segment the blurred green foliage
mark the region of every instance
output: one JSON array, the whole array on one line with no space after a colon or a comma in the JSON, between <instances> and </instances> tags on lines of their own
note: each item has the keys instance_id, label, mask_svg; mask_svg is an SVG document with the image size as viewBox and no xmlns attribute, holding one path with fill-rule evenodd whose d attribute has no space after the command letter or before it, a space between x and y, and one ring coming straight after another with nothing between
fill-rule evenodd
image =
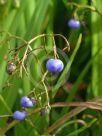
<instances>
[{"instance_id":1,"label":"blurred green foliage","mask_svg":"<svg viewBox=\"0 0 102 136\"><path fill-rule=\"evenodd\" d=\"M41 38L37 40L32 43L32 49L37 48L43 45L50 51L47 55L45 51L38 51L30 57L31 62L29 64L30 72L28 77L24 71L21 79L19 71L11 76L6 73L6 67L9 60L12 61L12 57L14 57L15 52L15 48L21 47L24 43L20 38L28 41L37 36L44 33L47 34L61 34L66 37L70 44L70 50L69 54L66 50L66 58L60 56L63 61L65 61L65 69L55 82L51 82L52 88L52 93L49 93L50 101L51 103L58 102L83 101L87 101L102 94L102 60L101 62L102 53L101 48L102 44L101 40L102 32L102 10L101 8L102 4L101 0L96 1L94 0L82 0L84 1L76 0L21 0L0 0L0 108L0 115L12 115L15 110L21 109L20 103L19 103L21 96L28 94L32 89L39 81L44 74L44 72L41 73L41 66L45 72L45 61L49 58L53 56L52 53L54 41L52 37ZM102 116L100 111L96 110L88 109L84 107L79 107L74 109L65 107L57 109L58 108L52 109L50 113L42 117L37 113L32 114L32 116L29 116L27 120L23 122L19 122L15 121L7 123L8 118L6 117L4 118L0 117L0 136L20 136L24 135L35 136L46 136L50 135L63 136L101 136L102 132ZM67 21L74 17L80 20L81 24L81 28L77 29L72 29L67 26ZM60 37L56 37L55 40L57 48L63 49L65 46L65 42ZM38 94L45 89L41 85L42 89L36 88L36 94ZM22 57L26 49L26 47L20 50L20 57ZM66 75L70 73L66 82L62 84L66 77ZM46 98L41 99L42 105L38 104L43 107L43 102L44 104ZM13 49L11 56L9 51ZM49 74L51 80L53 75ZM33 109L26 111L30 113ZM43 62L39 66L39 61ZM99 99L95 102L101 102ZM66 62L67 57L70 59Z\"/></svg>"}]
</instances>

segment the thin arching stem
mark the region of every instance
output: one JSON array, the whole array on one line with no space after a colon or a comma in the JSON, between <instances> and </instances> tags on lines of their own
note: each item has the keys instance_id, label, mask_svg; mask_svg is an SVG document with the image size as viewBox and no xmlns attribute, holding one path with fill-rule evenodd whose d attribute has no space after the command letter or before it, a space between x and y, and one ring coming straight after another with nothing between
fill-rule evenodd
<instances>
[{"instance_id":1,"label":"thin arching stem","mask_svg":"<svg viewBox=\"0 0 102 136\"><path fill-rule=\"evenodd\" d=\"M84 9L82 8L88 9L99 14L101 17L102 15L102 13L99 11L95 5L91 6L87 5L81 5L74 2L69 2L68 1L67 6L74 6L78 8L76 9Z\"/></svg>"},{"instance_id":2,"label":"thin arching stem","mask_svg":"<svg viewBox=\"0 0 102 136\"><path fill-rule=\"evenodd\" d=\"M80 8L84 8L94 11L96 11L95 7L87 5L81 5L74 2L69 2L68 1L67 6L74 6L80 9Z\"/></svg>"},{"instance_id":3,"label":"thin arching stem","mask_svg":"<svg viewBox=\"0 0 102 136\"><path fill-rule=\"evenodd\" d=\"M61 38L65 40L63 41L65 41L67 45L68 51L70 51L70 45L68 41L65 37L66 36L64 36L60 34L41 34L43 35L39 35L31 39L28 43L30 44L36 40L43 37L61 37Z\"/></svg>"},{"instance_id":4,"label":"thin arching stem","mask_svg":"<svg viewBox=\"0 0 102 136\"><path fill-rule=\"evenodd\" d=\"M21 41L26 44L27 44L27 41L22 38L18 36L16 36L10 33L11 32L4 31L0 31L1 34L4 33L8 35L9 36L7 40L8 41L12 39L17 39ZM1 44L3 41L0 42Z\"/></svg>"},{"instance_id":5,"label":"thin arching stem","mask_svg":"<svg viewBox=\"0 0 102 136\"><path fill-rule=\"evenodd\" d=\"M12 115L0 115L0 118L3 118L12 117Z\"/></svg>"},{"instance_id":6,"label":"thin arching stem","mask_svg":"<svg viewBox=\"0 0 102 136\"><path fill-rule=\"evenodd\" d=\"M40 38L47 37L61 37L65 42L66 43L68 52L70 51L70 45L68 41L65 37L66 36L64 36L61 34L42 34L40 35L39 35L33 38L29 41L22 45L21 47L15 49L17 50L17 51L25 47L29 44L29 45L35 41L36 40Z\"/></svg>"}]
</instances>

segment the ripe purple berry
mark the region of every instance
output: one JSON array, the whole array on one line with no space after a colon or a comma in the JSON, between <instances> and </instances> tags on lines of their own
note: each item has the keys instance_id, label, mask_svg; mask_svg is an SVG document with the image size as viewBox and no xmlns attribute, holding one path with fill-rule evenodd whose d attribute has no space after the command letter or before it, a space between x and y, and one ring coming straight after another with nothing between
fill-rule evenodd
<instances>
[{"instance_id":1,"label":"ripe purple berry","mask_svg":"<svg viewBox=\"0 0 102 136\"><path fill-rule=\"evenodd\" d=\"M28 114L24 111L15 111L13 115L13 118L16 120L20 120L21 121L25 120L25 119L27 115Z\"/></svg>"},{"instance_id":2,"label":"ripe purple berry","mask_svg":"<svg viewBox=\"0 0 102 136\"><path fill-rule=\"evenodd\" d=\"M6 69L8 74L11 75L12 75L12 74L15 70L16 69L16 65L13 63L8 63L7 68Z\"/></svg>"},{"instance_id":3,"label":"ripe purple berry","mask_svg":"<svg viewBox=\"0 0 102 136\"><path fill-rule=\"evenodd\" d=\"M64 67L64 66L63 62L59 59L49 59L46 64L46 67L49 72L58 73L62 71Z\"/></svg>"},{"instance_id":4,"label":"ripe purple berry","mask_svg":"<svg viewBox=\"0 0 102 136\"><path fill-rule=\"evenodd\" d=\"M36 103L35 99L30 98L27 96L23 96L20 101L21 105L25 108L32 108Z\"/></svg>"},{"instance_id":5,"label":"ripe purple berry","mask_svg":"<svg viewBox=\"0 0 102 136\"><path fill-rule=\"evenodd\" d=\"M76 29L74 28L79 28L80 26L80 21L75 19L72 19L68 21L68 26L71 28Z\"/></svg>"}]
</instances>

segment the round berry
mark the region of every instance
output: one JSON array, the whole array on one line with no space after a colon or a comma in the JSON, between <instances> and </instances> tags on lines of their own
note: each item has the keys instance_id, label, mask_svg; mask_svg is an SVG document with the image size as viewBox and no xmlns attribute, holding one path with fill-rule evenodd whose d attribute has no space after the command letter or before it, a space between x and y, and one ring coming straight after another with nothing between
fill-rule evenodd
<instances>
[{"instance_id":1,"label":"round berry","mask_svg":"<svg viewBox=\"0 0 102 136\"><path fill-rule=\"evenodd\" d=\"M13 115L13 118L16 120L20 120L21 121L25 120L25 119L27 115L28 114L24 111L15 111Z\"/></svg>"},{"instance_id":2,"label":"round berry","mask_svg":"<svg viewBox=\"0 0 102 136\"><path fill-rule=\"evenodd\" d=\"M10 75L15 71L16 67L17 66L13 63L8 63L7 68L7 73Z\"/></svg>"},{"instance_id":3,"label":"round berry","mask_svg":"<svg viewBox=\"0 0 102 136\"><path fill-rule=\"evenodd\" d=\"M49 59L46 64L46 67L49 72L58 73L62 71L64 67L64 66L63 62L59 59Z\"/></svg>"},{"instance_id":4,"label":"round berry","mask_svg":"<svg viewBox=\"0 0 102 136\"><path fill-rule=\"evenodd\" d=\"M79 28L80 26L80 21L78 20L72 19L68 21L68 26L71 28L76 29L74 28Z\"/></svg>"},{"instance_id":5,"label":"round berry","mask_svg":"<svg viewBox=\"0 0 102 136\"><path fill-rule=\"evenodd\" d=\"M31 108L35 105L33 104L37 104L36 103L35 99L30 98L27 96L23 96L20 101L21 105L25 108Z\"/></svg>"}]
</instances>

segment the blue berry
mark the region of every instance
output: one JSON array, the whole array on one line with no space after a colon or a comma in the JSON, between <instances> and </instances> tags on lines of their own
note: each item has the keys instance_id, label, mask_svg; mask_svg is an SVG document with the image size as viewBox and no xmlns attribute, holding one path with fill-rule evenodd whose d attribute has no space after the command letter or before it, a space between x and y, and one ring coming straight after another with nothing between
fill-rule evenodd
<instances>
[{"instance_id":1,"label":"blue berry","mask_svg":"<svg viewBox=\"0 0 102 136\"><path fill-rule=\"evenodd\" d=\"M46 64L46 67L49 72L58 73L62 71L64 67L64 66L63 62L59 59L49 59Z\"/></svg>"},{"instance_id":2,"label":"blue berry","mask_svg":"<svg viewBox=\"0 0 102 136\"><path fill-rule=\"evenodd\" d=\"M79 28L80 26L80 21L78 20L72 19L68 21L68 26L71 28L76 29L74 28Z\"/></svg>"},{"instance_id":3,"label":"blue berry","mask_svg":"<svg viewBox=\"0 0 102 136\"><path fill-rule=\"evenodd\" d=\"M13 115L13 118L16 120L20 120L21 121L25 120L25 119L27 115L28 114L24 111L15 111Z\"/></svg>"},{"instance_id":4,"label":"blue berry","mask_svg":"<svg viewBox=\"0 0 102 136\"><path fill-rule=\"evenodd\" d=\"M35 100L30 98L27 96L23 96L20 101L21 105L25 108L32 108L34 105L35 103L36 105L36 101Z\"/></svg>"}]
</instances>

